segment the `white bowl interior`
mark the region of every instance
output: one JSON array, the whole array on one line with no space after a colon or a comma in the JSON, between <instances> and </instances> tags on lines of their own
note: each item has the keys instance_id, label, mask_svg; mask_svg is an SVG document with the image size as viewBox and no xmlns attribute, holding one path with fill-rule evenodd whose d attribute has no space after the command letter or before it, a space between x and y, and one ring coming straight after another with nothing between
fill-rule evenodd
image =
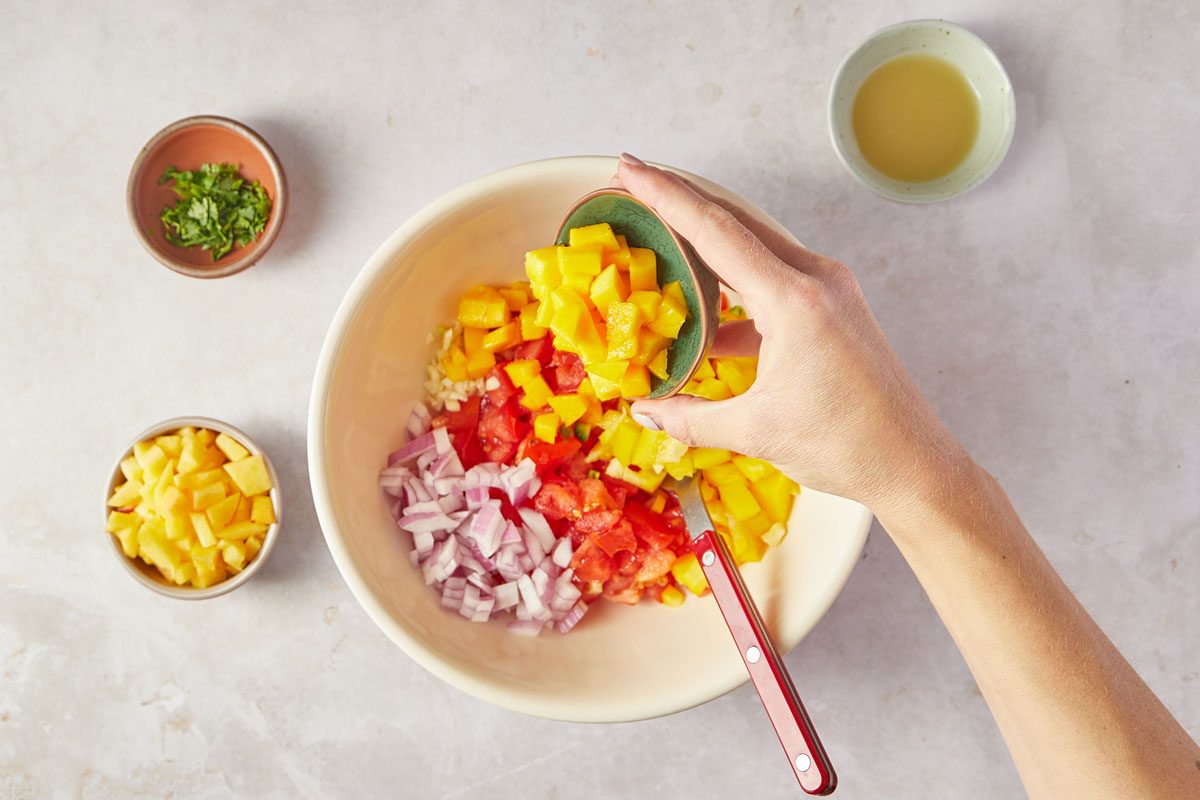
<instances>
[{"instance_id":1,"label":"white bowl interior","mask_svg":"<svg viewBox=\"0 0 1200 800\"><path fill-rule=\"evenodd\" d=\"M309 428L310 474L319 517L334 559L359 600L382 629L421 665L461 689L508 708L544 717L581 721L617 721L649 717L684 709L734 688L747 676L712 598L690 599L680 610L648 602L632 608L599 601L570 636L545 633L533 640L508 634L502 623L473 624L444 611L409 562L410 538L397 530L375 480L388 452L400 445L411 408L420 399L430 330L452 319L456 298L472 284L521 278L523 252L551 241L564 210L581 195L606 184L616 167L611 158L577 157L524 164L475 181L434 202L391 236L365 266L342 303L325 342L314 385ZM862 505L806 490L797 502L785 544L743 573L782 651L788 651L816 624L842 587L860 553L872 517Z\"/></svg>"},{"instance_id":2,"label":"white bowl interior","mask_svg":"<svg viewBox=\"0 0 1200 800\"><path fill-rule=\"evenodd\" d=\"M922 20L898 24L877 32L847 58L835 77L830 96L830 133L837 153L850 172L868 187L890 199L906 202L932 202L963 193L985 180L1003 160L1011 141L1015 124L1015 99L1010 81L1000 61L983 41L966 29L941 20ZM923 183L909 183L889 178L870 165L859 151L851 120L854 100L863 82L879 66L900 55L926 54L943 58L958 68L970 83L979 99L980 116L979 131L974 147L960 166L944 177Z\"/></svg>"}]
</instances>

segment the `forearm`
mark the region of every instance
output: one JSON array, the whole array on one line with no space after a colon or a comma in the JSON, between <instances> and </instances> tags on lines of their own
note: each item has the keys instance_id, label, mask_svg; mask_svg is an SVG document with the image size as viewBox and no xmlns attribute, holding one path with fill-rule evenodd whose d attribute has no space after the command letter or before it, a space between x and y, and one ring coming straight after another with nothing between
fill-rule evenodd
<instances>
[{"instance_id":1,"label":"forearm","mask_svg":"<svg viewBox=\"0 0 1200 800\"><path fill-rule=\"evenodd\" d=\"M917 501L877 509L881 521L903 553L959 647L997 721L1031 798L1104 797L1175 798L1200 795L1200 750L1145 685L1070 592L1025 529L998 483L964 456L917 483Z\"/></svg>"}]
</instances>

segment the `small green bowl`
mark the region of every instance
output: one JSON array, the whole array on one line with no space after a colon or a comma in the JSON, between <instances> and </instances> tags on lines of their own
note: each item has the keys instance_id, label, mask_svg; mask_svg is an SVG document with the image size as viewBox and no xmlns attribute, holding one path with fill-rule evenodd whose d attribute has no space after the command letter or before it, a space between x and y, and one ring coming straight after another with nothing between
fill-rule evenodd
<instances>
[{"instance_id":1,"label":"small green bowl","mask_svg":"<svg viewBox=\"0 0 1200 800\"><path fill-rule=\"evenodd\" d=\"M569 229L605 222L609 223L616 233L624 235L630 246L651 249L656 253L659 285L664 285L676 281L680 282L688 307L688 315L677 338L668 350L668 379L652 377L650 398L665 398L678 393L696 371L714 342L719 322L720 292L718 278L688 243L676 234L654 210L625 190L606 188L589 193L574 204L560 224L556 242L561 245L568 245Z\"/></svg>"}]
</instances>

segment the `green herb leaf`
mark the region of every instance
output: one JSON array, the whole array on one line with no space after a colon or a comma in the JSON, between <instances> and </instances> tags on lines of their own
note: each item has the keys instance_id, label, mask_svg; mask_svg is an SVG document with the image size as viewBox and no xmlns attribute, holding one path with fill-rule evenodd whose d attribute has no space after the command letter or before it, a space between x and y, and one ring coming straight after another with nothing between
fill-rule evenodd
<instances>
[{"instance_id":1,"label":"green herb leaf","mask_svg":"<svg viewBox=\"0 0 1200 800\"><path fill-rule=\"evenodd\" d=\"M214 263L236 247L241 247L253 242L263 231L269 217L272 203L265 190L257 180L248 183L240 175L236 164L205 163L196 171L179 170L173 166L168 167L158 181L159 185L174 180L171 188L180 199L172 206L164 206L161 215L167 240L173 244L185 247L198 246L211 251Z\"/></svg>"}]
</instances>

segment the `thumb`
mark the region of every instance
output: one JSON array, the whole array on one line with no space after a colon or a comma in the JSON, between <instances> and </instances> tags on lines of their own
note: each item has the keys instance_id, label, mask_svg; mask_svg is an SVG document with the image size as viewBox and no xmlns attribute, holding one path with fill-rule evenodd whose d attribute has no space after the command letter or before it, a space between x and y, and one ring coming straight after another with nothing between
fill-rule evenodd
<instances>
[{"instance_id":1,"label":"thumb","mask_svg":"<svg viewBox=\"0 0 1200 800\"><path fill-rule=\"evenodd\" d=\"M747 399L741 396L721 401L713 401L691 395L677 395L660 400L639 400L632 404L631 411L636 420L646 426L664 430L674 438L691 447L708 447L738 450L745 446L745 419L753 420L753 414L747 415L746 407Z\"/></svg>"}]
</instances>

